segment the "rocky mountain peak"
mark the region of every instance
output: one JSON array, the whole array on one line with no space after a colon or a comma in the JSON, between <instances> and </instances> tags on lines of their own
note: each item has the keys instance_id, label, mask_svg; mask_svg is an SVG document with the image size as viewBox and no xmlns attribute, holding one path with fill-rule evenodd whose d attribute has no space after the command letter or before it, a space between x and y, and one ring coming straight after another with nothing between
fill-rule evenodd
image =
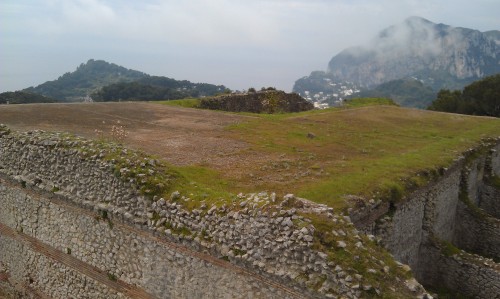
<instances>
[{"instance_id":1,"label":"rocky mountain peak","mask_svg":"<svg viewBox=\"0 0 500 299\"><path fill-rule=\"evenodd\" d=\"M360 47L347 49L332 58L328 66L328 72L342 80L353 81L364 87L372 87L385 82L410 76L414 76L433 85L433 81L442 81L443 78L431 73L442 73L441 77L445 75L455 79L477 79L500 71L500 48L493 38L477 30L450 26L443 24L436 24L428 20L418 17L410 17L401 23L382 30L373 40L366 45Z\"/></svg>"},{"instance_id":2,"label":"rocky mountain peak","mask_svg":"<svg viewBox=\"0 0 500 299\"><path fill-rule=\"evenodd\" d=\"M298 79L294 87L294 91L302 95L313 87L315 92L334 95L338 93L330 87L347 82L363 89L371 89L383 83L399 79L412 78L420 81L425 85L437 91L443 88L450 89L460 89L471 82L486 76L500 73L500 31L495 30L482 33L477 30L434 23L424 18L414 16L408 18L401 23L389 27L381 31L371 40L364 45L346 49L333 57L330 61L321 81L316 74ZM323 91L318 85L324 86ZM323 85L322 80L328 83Z\"/></svg>"}]
</instances>

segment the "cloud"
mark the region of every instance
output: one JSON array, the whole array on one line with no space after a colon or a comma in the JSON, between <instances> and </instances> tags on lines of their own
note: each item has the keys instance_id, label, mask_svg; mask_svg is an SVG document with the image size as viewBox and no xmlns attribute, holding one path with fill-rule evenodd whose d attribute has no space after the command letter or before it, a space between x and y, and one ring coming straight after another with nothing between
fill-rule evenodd
<instances>
[{"instance_id":1,"label":"cloud","mask_svg":"<svg viewBox=\"0 0 500 299\"><path fill-rule=\"evenodd\" d=\"M17 73L16 88L53 79L62 73L73 70L76 66L90 58L102 59L146 72L178 78L225 84L233 88L243 88L273 85L279 88L291 89L294 81L314 70L325 69L330 58L347 47L362 45L384 28L401 22L409 16L418 15L435 22L484 30L500 29L500 21L495 12L500 10L500 2L491 0L477 0L473 2L462 0L446 0L437 2L432 0L261 0L250 1L238 0L192 0L188 1L168 0L1 0L0 5L0 76ZM46 77L29 75L36 72L35 68L43 68ZM0 81L0 90L9 89ZM26 79L18 72L25 69Z\"/></svg>"}]
</instances>

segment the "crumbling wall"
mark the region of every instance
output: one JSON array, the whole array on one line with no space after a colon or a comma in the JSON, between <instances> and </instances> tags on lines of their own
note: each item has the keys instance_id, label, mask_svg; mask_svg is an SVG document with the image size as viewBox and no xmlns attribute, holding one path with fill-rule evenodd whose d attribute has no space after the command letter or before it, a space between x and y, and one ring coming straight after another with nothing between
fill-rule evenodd
<instances>
[{"instance_id":1,"label":"crumbling wall","mask_svg":"<svg viewBox=\"0 0 500 299\"><path fill-rule=\"evenodd\" d=\"M370 219L370 208L374 215L381 215L379 205L368 206L360 213L353 211L353 218L356 225L368 233L372 233L380 237L383 245L400 261L409 264L417 279L425 285L433 287L445 287L475 298L495 298L499 293L498 281L500 265L496 263L500 258L500 221L498 217L498 207L500 203L500 193L498 187L491 184L491 180L500 171L500 141L489 141L478 148L469 150L464 156L456 161L450 168L445 170L439 179L407 196L402 202L391 204L387 211L370 223L365 222ZM437 245L440 241L457 251L464 250L469 253L467 263L452 254L443 252L450 249L445 246Z\"/></svg>"},{"instance_id":2,"label":"crumbling wall","mask_svg":"<svg viewBox=\"0 0 500 299\"><path fill-rule=\"evenodd\" d=\"M223 95L210 98L202 99L200 103L200 108L238 112L267 113L282 113L297 112L311 110L314 108L313 104L298 95L294 93L286 93L282 91L261 91L245 94L239 94Z\"/></svg>"},{"instance_id":3,"label":"crumbling wall","mask_svg":"<svg viewBox=\"0 0 500 299\"><path fill-rule=\"evenodd\" d=\"M352 298L379 291L352 267L338 264L325 253L314 247L315 227L298 210L313 214L336 223L344 223L339 250L365 250L364 241L347 219L333 213L333 209L287 195L284 200L277 200L275 194L262 193L242 195L231 204L220 206L204 206L190 210L180 203L187 199L177 192L173 192L170 198L160 198L140 192L139 180L149 173L155 173L155 161L145 159L136 164L142 171L134 180L120 174L127 171L126 166L118 166L108 155L126 152L123 148L100 148L98 143L62 134L50 134L39 131L20 133L10 132L4 128L0 132L0 224L15 232L20 239L33 238L41 245L54 247L60 257L72 258L94 268L94 272L109 274L109 279L128 284L153 297L198 298L283 298L341 296ZM38 247L31 247L26 259L8 266L13 277L45 293L42 280L25 277L32 257L39 253ZM5 255L0 262L10 259ZM294 202L300 203L300 207L295 207ZM414 294L424 291L418 288Z\"/></svg>"}]
</instances>

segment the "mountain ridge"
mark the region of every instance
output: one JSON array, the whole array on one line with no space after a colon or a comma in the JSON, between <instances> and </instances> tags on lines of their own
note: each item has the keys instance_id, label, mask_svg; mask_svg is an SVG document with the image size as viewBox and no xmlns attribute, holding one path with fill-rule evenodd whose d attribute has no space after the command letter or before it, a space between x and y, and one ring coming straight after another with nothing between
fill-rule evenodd
<instances>
[{"instance_id":1,"label":"mountain ridge","mask_svg":"<svg viewBox=\"0 0 500 299\"><path fill-rule=\"evenodd\" d=\"M193 83L187 80L176 80L171 78L160 76L152 76L137 70L129 69L119 65L101 60L90 59L85 63L81 63L74 72L67 72L59 77L55 80L45 82L39 85L26 88L22 91L54 98L62 102L82 101L90 96L97 97L99 101L130 100L153 100L176 99L188 96L200 96L213 94L226 90L225 86L205 83ZM126 88L126 92L120 92Z\"/></svg>"},{"instance_id":2,"label":"mountain ridge","mask_svg":"<svg viewBox=\"0 0 500 299\"><path fill-rule=\"evenodd\" d=\"M368 45L355 48L348 48L332 58L328 65L327 71L337 77L360 84L363 87L372 87L385 82L420 73L440 71L445 71L457 79L477 79L500 71L500 49L494 41L478 30L433 23L425 19L417 17L410 17L400 24L389 27L383 30ZM432 82L422 76L420 79L432 86Z\"/></svg>"},{"instance_id":3,"label":"mountain ridge","mask_svg":"<svg viewBox=\"0 0 500 299\"><path fill-rule=\"evenodd\" d=\"M364 45L345 49L330 59L323 77L319 78L317 72L299 79L295 83L293 90L304 96L307 87L314 86L315 90L320 90L319 86L323 88L322 92L332 96L336 93L331 86L333 81L338 84L349 82L361 90L372 89L384 83L395 80L413 78L419 81L436 92L441 89L460 89L472 82L489 75L500 73L500 31L496 30L488 31L484 33L474 29L450 26L442 23L437 24L420 17L409 17L402 23L383 29L370 41ZM425 106L425 103L414 103L411 107ZM330 82L325 84L321 80Z\"/></svg>"}]
</instances>

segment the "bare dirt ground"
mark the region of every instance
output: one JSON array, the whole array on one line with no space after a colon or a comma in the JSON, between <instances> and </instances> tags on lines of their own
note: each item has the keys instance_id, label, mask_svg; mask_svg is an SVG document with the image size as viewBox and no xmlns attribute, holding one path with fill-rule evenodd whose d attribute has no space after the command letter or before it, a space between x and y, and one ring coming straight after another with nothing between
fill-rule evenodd
<instances>
[{"instance_id":1,"label":"bare dirt ground","mask_svg":"<svg viewBox=\"0 0 500 299\"><path fill-rule=\"evenodd\" d=\"M219 169L222 164L226 164L235 159L239 152L247 148L246 144L231 137L224 128L229 125L243 121L247 117L204 110L191 109L148 103L88 103L84 104L40 104L18 105L0 105L0 123L6 124L13 129L23 131L39 129L49 131L56 131L69 132L89 138L98 138L102 136L110 139L112 126L123 126L128 134L122 141L130 147L160 156L175 165L203 164L218 165ZM98 129L103 133L96 133Z\"/></svg>"}]
</instances>

